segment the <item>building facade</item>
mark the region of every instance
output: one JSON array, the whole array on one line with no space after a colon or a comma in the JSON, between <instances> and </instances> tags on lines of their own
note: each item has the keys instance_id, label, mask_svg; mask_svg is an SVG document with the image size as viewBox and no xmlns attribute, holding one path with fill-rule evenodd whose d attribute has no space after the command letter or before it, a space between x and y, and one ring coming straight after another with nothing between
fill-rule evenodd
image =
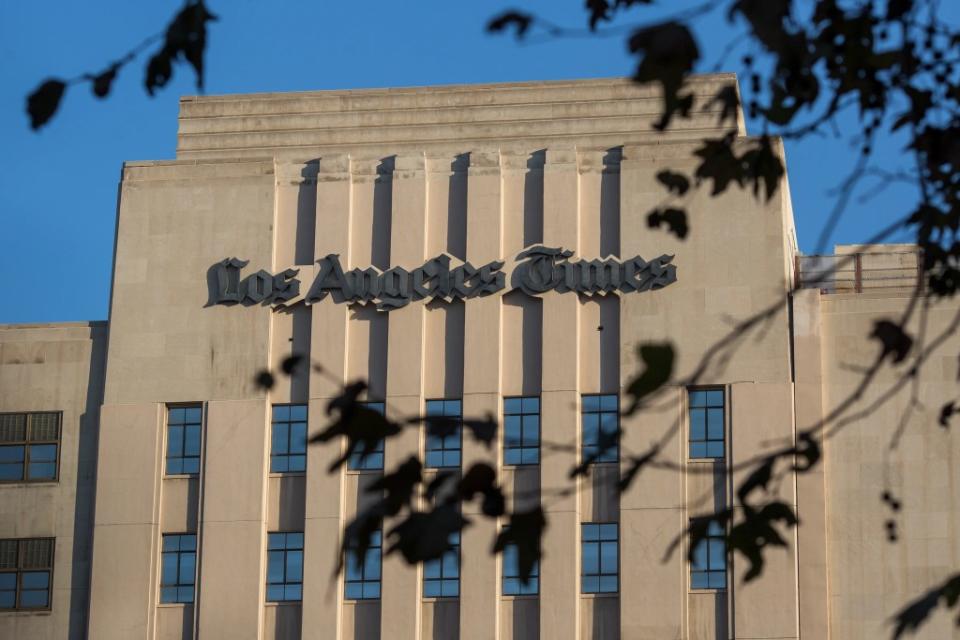
<instances>
[{"instance_id":1,"label":"building facade","mask_svg":"<svg viewBox=\"0 0 960 640\"><path fill-rule=\"evenodd\" d=\"M903 313L917 275L917 253L906 245L837 248L850 258L799 258L787 180L768 202L736 187L715 198L703 187L686 197L691 233L684 239L648 225L647 214L665 201L658 171L694 169L693 148L733 126L746 139L742 115L731 125L709 107L661 134L650 127L661 105L656 93L621 80L584 81L184 98L175 161L126 162L121 179L109 323L0 326L0 637L46 640L497 638L851 639L883 637L894 611L960 566L960 435L935 427L939 407L956 393L958 339L951 334L920 370L915 397L889 366L860 394L862 371L877 355L874 322ZM462 505L471 521L442 560L410 567L379 534L364 566L336 573L344 525L377 496L368 487L413 454L427 462L426 476L485 460L498 470L511 512L542 504L549 522L535 579L520 582L515 551L490 555L501 522L481 517L475 502ZM797 440L797 433L846 406L853 395L852 417L825 441L822 461L810 472L784 474L770 492L795 508L802 525L782 530L788 546L767 551L763 577L744 583L747 561L726 555L720 530L692 554L666 551L694 516L731 505L748 460ZM370 408L390 415L496 416L501 428L491 449L467 436L436 439L413 427L330 473L344 443L307 446L305 438L328 425L327 403L356 378L367 380ZM651 409L621 417L625 390L643 367L635 346L653 341L675 346L674 382L701 370L695 385L671 384ZM657 443L664 464L645 468L623 494L615 488L631 459ZM292 352L311 360L266 389L255 382L257 371L277 370ZM957 305L932 304L924 317L929 335L949 327ZM704 105L733 75L695 78L692 88ZM949 616L935 616L917 637L960 637ZM830 259L841 268L814 288L794 288ZM725 341L736 321L766 313L734 344ZM571 481L570 469L595 455L590 475ZM625 432L615 448L604 446L603 435L619 425ZM880 497L885 490L904 505L895 513ZM897 528L897 543L887 541L887 520Z\"/></svg>"}]
</instances>

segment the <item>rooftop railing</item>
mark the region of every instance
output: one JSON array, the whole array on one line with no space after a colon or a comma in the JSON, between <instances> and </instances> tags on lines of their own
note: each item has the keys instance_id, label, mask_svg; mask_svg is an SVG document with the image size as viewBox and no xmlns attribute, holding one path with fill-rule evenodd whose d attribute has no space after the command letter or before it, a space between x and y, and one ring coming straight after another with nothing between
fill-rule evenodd
<instances>
[{"instance_id":1,"label":"rooftop railing","mask_svg":"<svg viewBox=\"0 0 960 640\"><path fill-rule=\"evenodd\" d=\"M890 251L870 251L829 255L796 256L796 287L806 289L820 289L822 293L841 293L882 292L897 293L909 291L915 287L921 275L921 262L919 249Z\"/></svg>"}]
</instances>

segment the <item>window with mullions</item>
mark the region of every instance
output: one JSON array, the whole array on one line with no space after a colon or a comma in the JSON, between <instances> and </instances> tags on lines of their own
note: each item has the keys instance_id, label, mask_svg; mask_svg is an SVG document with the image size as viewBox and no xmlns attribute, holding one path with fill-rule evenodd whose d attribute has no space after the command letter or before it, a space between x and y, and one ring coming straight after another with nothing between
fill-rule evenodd
<instances>
[{"instance_id":1,"label":"window with mullions","mask_svg":"<svg viewBox=\"0 0 960 640\"><path fill-rule=\"evenodd\" d=\"M689 390L689 458L723 458L725 454L724 437L724 393L722 389L710 389L706 390Z\"/></svg>"},{"instance_id":2,"label":"window with mullions","mask_svg":"<svg viewBox=\"0 0 960 640\"><path fill-rule=\"evenodd\" d=\"M194 599L196 568L196 534L164 534L162 540L161 576L160 603L193 603Z\"/></svg>"},{"instance_id":3,"label":"window with mullions","mask_svg":"<svg viewBox=\"0 0 960 640\"><path fill-rule=\"evenodd\" d=\"M49 538L41 539L8 539L0 540L0 610L41 610L50 609L54 545L54 539Z\"/></svg>"},{"instance_id":4,"label":"window with mullions","mask_svg":"<svg viewBox=\"0 0 960 640\"><path fill-rule=\"evenodd\" d=\"M582 423L582 459L597 462L617 462L619 457L619 449L617 441L617 431L619 427L618 400L618 395L614 394L582 395L581 419Z\"/></svg>"},{"instance_id":5,"label":"window with mullions","mask_svg":"<svg viewBox=\"0 0 960 640\"><path fill-rule=\"evenodd\" d=\"M304 536L302 532L277 532L268 534L267 602L302 601L303 564L304 554L303 550L304 542Z\"/></svg>"},{"instance_id":6,"label":"window with mullions","mask_svg":"<svg viewBox=\"0 0 960 640\"><path fill-rule=\"evenodd\" d=\"M20 413L0 414L0 482L49 482L57 479L61 416L60 412L45 412L41 413Z\"/></svg>"},{"instance_id":7,"label":"window with mullions","mask_svg":"<svg viewBox=\"0 0 960 640\"><path fill-rule=\"evenodd\" d=\"M270 473L305 472L306 463L307 421L307 405L273 405L270 469Z\"/></svg>"},{"instance_id":8,"label":"window with mullions","mask_svg":"<svg viewBox=\"0 0 960 640\"><path fill-rule=\"evenodd\" d=\"M616 593L618 589L618 525L614 523L583 523L581 533L582 556L581 593Z\"/></svg>"},{"instance_id":9,"label":"window with mullions","mask_svg":"<svg viewBox=\"0 0 960 640\"><path fill-rule=\"evenodd\" d=\"M530 465L539 463L540 428L540 401L539 397L504 398L504 464L511 465Z\"/></svg>"},{"instance_id":10,"label":"window with mullions","mask_svg":"<svg viewBox=\"0 0 960 640\"><path fill-rule=\"evenodd\" d=\"M365 553L363 565L361 567L355 550L348 548L346 555L345 598L351 600L380 599L381 575L382 535L381 531L375 531L371 537L370 546Z\"/></svg>"},{"instance_id":11,"label":"window with mullions","mask_svg":"<svg viewBox=\"0 0 960 640\"><path fill-rule=\"evenodd\" d=\"M444 552L441 558L424 562L423 567L423 596L429 598L459 597L459 591L460 533L456 532L450 534L448 540L451 546L448 550Z\"/></svg>"},{"instance_id":12,"label":"window with mullions","mask_svg":"<svg viewBox=\"0 0 960 640\"><path fill-rule=\"evenodd\" d=\"M374 448L367 450L362 441L358 445L348 460L348 469L353 470L382 470L384 467L384 440L380 439ZM363 402L358 404L363 407L381 414L385 414L385 403L381 402Z\"/></svg>"},{"instance_id":13,"label":"window with mullions","mask_svg":"<svg viewBox=\"0 0 960 640\"><path fill-rule=\"evenodd\" d=\"M515 544L506 544L503 550L502 557L503 574L502 579L502 595L537 595L539 591L539 562L535 563L532 572L526 582L520 579L518 550Z\"/></svg>"},{"instance_id":14,"label":"window with mullions","mask_svg":"<svg viewBox=\"0 0 960 640\"><path fill-rule=\"evenodd\" d=\"M428 417L441 417L446 418L455 425L452 433L442 436L427 434L425 451L426 457L426 467L430 468L451 467L459 467L461 463L461 436L462 404L460 400L427 400L426 405L426 413Z\"/></svg>"},{"instance_id":15,"label":"window with mullions","mask_svg":"<svg viewBox=\"0 0 960 640\"><path fill-rule=\"evenodd\" d=\"M166 475L198 475L200 468L200 457L202 410L200 405L191 406L169 407L167 419L167 442Z\"/></svg>"},{"instance_id":16,"label":"window with mullions","mask_svg":"<svg viewBox=\"0 0 960 640\"><path fill-rule=\"evenodd\" d=\"M700 541L693 551L693 560L691 564L691 589L726 589L726 553L725 532L722 526L712 520L709 525L706 537Z\"/></svg>"}]
</instances>

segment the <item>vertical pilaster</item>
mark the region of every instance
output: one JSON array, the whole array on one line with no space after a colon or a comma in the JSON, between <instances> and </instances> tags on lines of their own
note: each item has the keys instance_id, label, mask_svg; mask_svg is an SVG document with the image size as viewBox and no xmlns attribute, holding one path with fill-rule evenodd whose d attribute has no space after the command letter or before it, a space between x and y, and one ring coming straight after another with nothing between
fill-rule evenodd
<instances>
[{"instance_id":1,"label":"vertical pilaster","mask_svg":"<svg viewBox=\"0 0 960 640\"><path fill-rule=\"evenodd\" d=\"M684 553L680 550L664 560L664 548L672 537L681 533L685 525L683 475L671 469L660 469L647 466L620 498L620 546L632 566L643 570L622 569L620 583L621 635L630 638L666 638L685 637L684 614L688 570ZM644 249L655 245L644 217L663 195L652 182L656 167L644 156L642 147L625 146L620 164L620 256L631 257L639 254L648 257L660 254ZM675 428L682 416L681 391L677 391L675 409L645 411L621 418L622 436L622 451L645 452L665 434L675 434L662 444L660 456L679 465L686 460L681 444L682 430ZM635 355L637 344L662 338L662 321L645 294L624 294L620 298L620 386L624 389L641 369ZM644 615L638 615L634 605L639 602L644 603Z\"/></svg>"},{"instance_id":2,"label":"vertical pilaster","mask_svg":"<svg viewBox=\"0 0 960 640\"><path fill-rule=\"evenodd\" d=\"M560 498L557 491L570 487L569 471L577 464L577 446L567 451L544 451L541 461L542 498L548 521L543 541L544 556L541 568L541 602L550 604L540 608L540 635L545 638L578 638L580 609L579 604L579 538L580 520L578 491ZM579 445L579 349L575 347L579 332L580 303L576 295L549 292L543 296L543 350L541 416L544 439L568 445ZM543 182L543 241L545 245L579 251L579 203L576 155L572 148L548 148L546 154Z\"/></svg>"},{"instance_id":3,"label":"vertical pilaster","mask_svg":"<svg viewBox=\"0 0 960 640\"><path fill-rule=\"evenodd\" d=\"M464 506L464 514L473 521L473 525L464 530L461 541L462 548L460 640L499 638L499 563L490 556L491 543L497 532L497 522L480 514L476 502ZM465 306L464 361L470 365L464 368L464 387L463 408L465 416L479 417L488 413L501 416L501 296L494 295L473 299ZM471 153L467 197L467 258L475 267L502 258L503 213L501 209L501 182L500 155L498 151L480 151ZM499 470L501 458L498 446L488 449L465 436L463 461L465 469L477 462L485 462Z\"/></svg>"},{"instance_id":4,"label":"vertical pilaster","mask_svg":"<svg viewBox=\"0 0 960 640\"><path fill-rule=\"evenodd\" d=\"M422 414L424 410L423 385L424 305L415 303L391 311L389 317L387 375L387 409L395 418ZM423 155L397 156L392 181L392 203L390 247L391 264L413 270L425 261L426 236L426 188L424 159ZM383 559L382 628L386 636L399 639L419 639L421 624L421 590L419 580L420 568L408 566L399 553ZM411 456L419 456L421 449L422 429L408 428L387 443L385 454L385 469L388 473ZM385 531L396 523L387 522Z\"/></svg>"},{"instance_id":5,"label":"vertical pilaster","mask_svg":"<svg viewBox=\"0 0 960 640\"><path fill-rule=\"evenodd\" d=\"M233 637L245 639L260 638L264 608L266 495L268 437L268 403L261 399L209 402L206 418L206 438L204 445L200 562L198 637L217 636L220 630L229 628Z\"/></svg>"},{"instance_id":6,"label":"vertical pilaster","mask_svg":"<svg viewBox=\"0 0 960 640\"><path fill-rule=\"evenodd\" d=\"M797 553L800 638L830 638L829 612L828 547L826 520L826 462L822 461L809 471L797 475L797 514L803 525L797 528ZM824 402L821 355L821 300L819 291L814 288L796 291L793 297L793 346L795 379L794 394L796 425L802 428L817 423L822 419Z\"/></svg>"},{"instance_id":7,"label":"vertical pilaster","mask_svg":"<svg viewBox=\"0 0 960 640\"><path fill-rule=\"evenodd\" d=\"M302 633L304 640L342 637L342 578L334 580L343 524L343 468L332 474L328 472L329 464L340 456L343 444L339 440L309 447L306 473L305 546ZM324 369L322 373L311 368L309 414L309 430L312 435L325 428L327 419L325 411L327 403L342 391L337 381L345 380L347 373L348 316L350 312L348 306L325 300L309 307L311 316L310 358ZM349 254L352 192L350 159L344 155L331 155L321 159L317 176L316 203L315 256L322 257L332 253L340 253L341 263L347 268L351 256L342 254L345 249Z\"/></svg>"}]
</instances>

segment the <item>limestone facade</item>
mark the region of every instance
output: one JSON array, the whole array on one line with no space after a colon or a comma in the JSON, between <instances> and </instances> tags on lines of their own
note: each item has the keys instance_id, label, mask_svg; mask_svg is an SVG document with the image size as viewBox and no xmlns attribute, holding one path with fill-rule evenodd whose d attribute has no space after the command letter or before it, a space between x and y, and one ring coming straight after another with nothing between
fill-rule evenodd
<instances>
[{"instance_id":1,"label":"limestone facade","mask_svg":"<svg viewBox=\"0 0 960 640\"><path fill-rule=\"evenodd\" d=\"M665 554L691 517L731 504L744 463L795 438L846 402L877 352L872 323L904 312L909 286L841 286L793 291L801 277L787 181L768 202L736 187L715 198L703 187L686 196L690 233L684 240L647 224L647 214L665 200L655 174L666 168L691 172L696 143L733 127L746 138L742 117L721 124L717 104L663 134L650 128L660 106L658 94L621 80L578 81L183 98L176 160L125 163L121 182L109 323L0 326L0 413L62 412L58 475L53 481L0 483L0 539L55 538L51 606L33 611L0 611L0 637L44 640L319 639L768 639L877 638L889 632L889 615L960 566L960 434L935 427L939 407L956 393L958 338L951 335L928 360L917 380L921 405L911 407L911 385L896 387L901 369L887 367L853 406L857 411L883 398L876 410L848 423L825 442L823 461L809 474L787 474L773 490L799 514L801 527L783 531L789 546L768 552L763 577L744 584L745 560L734 555L719 589L696 586L685 550ZM273 407L304 404L309 434L325 428L327 403L345 382L361 378L393 417L423 413L428 400L459 399L464 416L504 415L504 398L539 398L539 464L506 465L502 436L491 450L463 436L460 467L484 460L498 468L513 510L542 502L548 518L537 594L504 595L504 566L489 550L500 525L463 506L473 524L461 534L456 597L425 596L425 569L384 554L378 598L350 599L335 568L343 527L372 497L366 489L382 471L327 468L342 453L341 444L307 447L304 471L271 472ZM417 300L388 311L327 298L277 309L265 303L210 304L217 263L232 257L246 262L243 275L296 268L305 294L327 255L337 255L344 269L415 269L436 256L449 255L452 266L505 262L503 290L452 302ZM671 342L677 351L673 380L683 380L707 362L696 388L721 391L722 457L691 458L691 389L673 383L652 409L621 419L620 461L600 463L568 493L569 473L583 454L584 395L620 396L641 369L637 344ZM553 290L534 297L512 287L510 276L522 251L536 245L571 250L571 260L671 256L677 280L654 290L592 295ZM606 593L585 593L583 523L616 524L616 588ZM303 565L300 598L271 602L272 532L302 533ZM194 590L184 603L163 602L165 534L195 535ZM200 407L199 473L171 473L171 408ZM897 277L917 270L911 247L871 247L863 261ZM384 468L389 470L428 445L422 429L406 429L384 446ZM633 456L659 442L664 465L646 468L623 495L613 488ZM277 369L292 351L321 366L299 368L266 391L253 382L258 370ZM768 311L726 358L711 355L737 321ZM951 326L958 307L952 302L932 305L925 316L928 336ZM697 77L692 86L702 105L734 76ZM918 638L960 637L944 614L929 621ZM904 503L896 515L879 498L886 489ZM898 521L898 543L887 542L884 522ZM889 443L904 423L896 450Z\"/></svg>"}]
</instances>

